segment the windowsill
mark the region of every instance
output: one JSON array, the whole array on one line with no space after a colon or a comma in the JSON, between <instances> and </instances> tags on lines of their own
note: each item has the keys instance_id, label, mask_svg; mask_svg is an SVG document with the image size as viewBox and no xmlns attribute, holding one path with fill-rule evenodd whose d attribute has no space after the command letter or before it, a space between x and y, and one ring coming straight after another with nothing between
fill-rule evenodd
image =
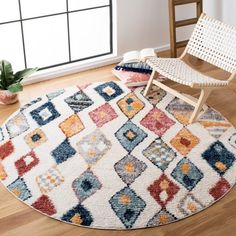
<instances>
[{"instance_id":1,"label":"windowsill","mask_svg":"<svg viewBox=\"0 0 236 236\"><path fill-rule=\"evenodd\" d=\"M25 85L44 81L67 75L76 73L87 70L96 68L115 63L119 62L121 59L121 57L116 56L115 52L114 54L110 54L105 56L102 56L97 58L89 59L85 61L76 62L74 63L58 67L48 69L41 71L36 72L34 75L23 81L23 85Z\"/></svg>"}]
</instances>

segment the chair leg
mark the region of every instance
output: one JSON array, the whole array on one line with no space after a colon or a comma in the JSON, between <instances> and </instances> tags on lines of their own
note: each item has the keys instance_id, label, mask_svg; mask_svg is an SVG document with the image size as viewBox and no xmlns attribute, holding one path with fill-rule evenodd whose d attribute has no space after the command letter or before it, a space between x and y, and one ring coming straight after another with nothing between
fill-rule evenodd
<instances>
[{"instance_id":1,"label":"chair leg","mask_svg":"<svg viewBox=\"0 0 236 236\"><path fill-rule=\"evenodd\" d=\"M201 92L200 96L197 103L193 113L189 121L190 124L195 122L201 110L207 99L212 91L212 89L202 89Z\"/></svg>"},{"instance_id":2,"label":"chair leg","mask_svg":"<svg viewBox=\"0 0 236 236\"><path fill-rule=\"evenodd\" d=\"M146 96L147 96L147 95L149 92L152 86L152 83L155 76L157 72L153 69L153 71L151 75L147 85L144 91L143 95Z\"/></svg>"}]
</instances>

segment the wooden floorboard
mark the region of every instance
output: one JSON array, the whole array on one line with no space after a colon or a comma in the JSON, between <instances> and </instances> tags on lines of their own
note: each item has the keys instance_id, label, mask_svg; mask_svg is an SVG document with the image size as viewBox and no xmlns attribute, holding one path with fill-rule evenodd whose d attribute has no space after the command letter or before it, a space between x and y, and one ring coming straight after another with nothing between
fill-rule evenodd
<instances>
[{"instance_id":1,"label":"wooden floorboard","mask_svg":"<svg viewBox=\"0 0 236 236\"><path fill-rule=\"evenodd\" d=\"M220 236L224 235L231 236L236 236L236 186L222 199L211 207L191 217L169 225L153 228L128 231L96 230L73 226L49 218L37 212L15 198L0 184L0 236L22 236L26 235L39 236L57 236L61 235L66 236L78 235L83 236L114 236L140 236L145 234L145 236L199 236ZM19 108L23 104L43 94L74 85L81 85L97 81L107 81L115 79L111 72L112 66L107 66L102 68L96 69L35 84L26 86L24 90L20 95L20 103L9 106L4 106L0 105L0 125L8 118L7 117ZM233 84L231 89L223 89L214 91L207 101L208 104L220 112L236 127L236 104L235 106L236 96L235 87ZM220 70L205 64L201 61L188 58L189 63L203 72L219 79L225 79L228 75ZM199 90L193 90L187 87L178 85L170 82L172 87L195 96L199 94ZM164 52L163 56L168 55Z\"/></svg>"}]
</instances>

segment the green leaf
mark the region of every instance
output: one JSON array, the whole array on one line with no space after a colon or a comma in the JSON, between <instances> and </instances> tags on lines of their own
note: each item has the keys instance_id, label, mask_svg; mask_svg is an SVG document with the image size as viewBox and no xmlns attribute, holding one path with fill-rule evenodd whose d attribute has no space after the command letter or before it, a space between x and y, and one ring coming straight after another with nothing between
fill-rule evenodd
<instances>
[{"instance_id":1,"label":"green leaf","mask_svg":"<svg viewBox=\"0 0 236 236\"><path fill-rule=\"evenodd\" d=\"M1 74L0 81L1 79L1 84L2 84L4 88L6 88L11 84L14 82L14 76L12 68L11 63L5 60L1 60L3 61L0 61L0 66Z\"/></svg>"},{"instance_id":2,"label":"green leaf","mask_svg":"<svg viewBox=\"0 0 236 236\"><path fill-rule=\"evenodd\" d=\"M32 74L36 72L38 70L37 66L36 68L28 68L21 71L17 71L19 72L15 73L14 78L15 76L15 81L18 82L22 81L23 79L28 77Z\"/></svg>"},{"instance_id":3,"label":"green leaf","mask_svg":"<svg viewBox=\"0 0 236 236\"><path fill-rule=\"evenodd\" d=\"M7 87L7 91L8 90L13 93L16 93L23 90L23 86L18 82L16 83L15 83Z\"/></svg>"}]
</instances>

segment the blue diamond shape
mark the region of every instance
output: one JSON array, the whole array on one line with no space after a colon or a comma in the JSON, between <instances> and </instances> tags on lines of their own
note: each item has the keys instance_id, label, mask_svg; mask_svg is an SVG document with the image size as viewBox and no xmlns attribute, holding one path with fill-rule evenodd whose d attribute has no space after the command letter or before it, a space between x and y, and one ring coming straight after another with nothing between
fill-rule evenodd
<instances>
[{"instance_id":1,"label":"blue diamond shape","mask_svg":"<svg viewBox=\"0 0 236 236\"><path fill-rule=\"evenodd\" d=\"M32 117L40 126L45 125L52 121L58 117L60 116L60 115L55 108L55 106L50 102L48 102L38 108L30 112L30 113Z\"/></svg>"},{"instance_id":2,"label":"blue diamond shape","mask_svg":"<svg viewBox=\"0 0 236 236\"><path fill-rule=\"evenodd\" d=\"M185 187L190 191L192 190L203 177L203 173L189 160L187 158L183 158L177 165L176 167L171 174L171 176Z\"/></svg>"},{"instance_id":3,"label":"blue diamond shape","mask_svg":"<svg viewBox=\"0 0 236 236\"><path fill-rule=\"evenodd\" d=\"M229 152L223 144L219 141L217 141L208 148L202 155L202 156L215 171L221 176L232 166L234 161L235 161L235 157L233 153Z\"/></svg>"},{"instance_id":4,"label":"blue diamond shape","mask_svg":"<svg viewBox=\"0 0 236 236\"><path fill-rule=\"evenodd\" d=\"M7 186L8 189L14 193L18 193L17 197L21 199L23 201L24 201L31 197L32 196L23 179L19 177L19 178L14 181L14 182Z\"/></svg>"},{"instance_id":5,"label":"blue diamond shape","mask_svg":"<svg viewBox=\"0 0 236 236\"><path fill-rule=\"evenodd\" d=\"M25 110L31 106L43 100L41 99L43 98L38 98L34 100L33 100L28 103L27 102L24 106L23 105L20 109L21 112Z\"/></svg>"},{"instance_id":6,"label":"blue diamond shape","mask_svg":"<svg viewBox=\"0 0 236 236\"><path fill-rule=\"evenodd\" d=\"M78 178L73 181L72 186L73 189L76 195L80 202L84 201L86 199L92 195L98 190L102 187L102 185L100 181L98 179L93 173L92 171L88 170L87 170Z\"/></svg>"},{"instance_id":7,"label":"blue diamond shape","mask_svg":"<svg viewBox=\"0 0 236 236\"><path fill-rule=\"evenodd\" d=\"M141 142L147 137L147 134L136 125L130 121L127 121L115 134L115 135L123 147L129 152L130 152ZM132 135L129 135L130 134Z\"/></svg>"},{"instance_id":8,"label":"blue diamond shape","mask_svg":"<svg viewBox=\"0 0 236 236\"><path fill-rule=\"evenodd\" d=\"M80 225L86 226L90 226L93 221L93 219L90 212L83 206L80 204L77 205L66 213L61 217L61 220L64 221L72 223L74 223L76 222L73 222L73 218L76 214L77 215L79 216L81 221Z\"/></svg>"},{"instance_id":9,"label":"blue diamond shape","mask_svg":"<svg viewBox=\"0 0 236 236\"><path fill-rule=\"evenodd\" d=\"M114 195L112 197L109 201L113 210L125 226L127 228L132 228L133 225L142 211L143 211L146 206L146 204L133 190L128 187L125 187Z\"/></svg>"},{"instance_id":10,"label":"blue diamond shape","mask_svg":"<svg viewBox=\"0 0 236 236\"><path fill-rule=\"evenodd\" d=\"M65 91L66 90L62 89L48 94L47 95L48 99L51 100L59 96L65 92Z\"/></svg>"},{"instance_id":11,"label":"blue diamond shape","mask_svg":"<svg viewBox=\"0 0 236 236\"><path fill-rule=\"evenodd\" d=\"M68 140L67 139L65 140L55 149L51 152L51 154L54 158L57 164L59 164L65 161L69 158L76 154L76 153L75 149L71 146Z\"/></svg>"},{"instance_id":12,"label":"blue diamond shape","mask_svg":"<svg viewBox=\"0 0 236 236\"><path fill-rule=\"evenodd\" d=\"M94 102L82 91L78 91L73 95L69 97L64 100L75 113L77 113L92 105Z\"/></svg>"},{"instance_id":13,"label":"blue diamond shape","mask_svg":"<svg viewBox=\"0 0 236 236\"><path fill-rule=\"evenodd\" d=\"M108 82L103 84L102 84L98 86L95 89L94 87L95 91L97 91L107 102L115 98L123 93L123 90L114 82ZM114 91L110 93L106 91L109 90Z\"/></svg>"}]
</instances>

